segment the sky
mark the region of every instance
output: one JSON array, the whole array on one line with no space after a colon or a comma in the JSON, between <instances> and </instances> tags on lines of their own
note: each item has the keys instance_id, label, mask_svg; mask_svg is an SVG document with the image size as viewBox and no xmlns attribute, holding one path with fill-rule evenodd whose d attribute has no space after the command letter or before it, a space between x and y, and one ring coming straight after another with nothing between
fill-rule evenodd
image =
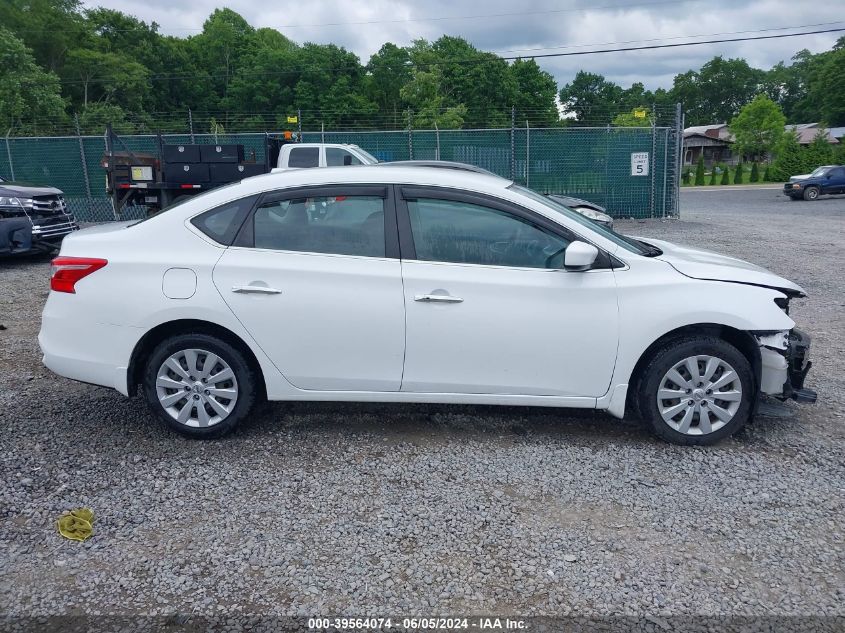
<instances>
[{"instance_id":1,"label":"sky","mask_svg":"<svg viewBox=\"0 0 845 633\"><path fill-rule=\"evenodd\" d=\"M186 36L199 33L206 18L214 9L225 6L241 14L254 27L273 27L296 42L335 43L356 53L364 64L387 40L403 47L418 38L433 40L444 34L464 37L479 49L509 56L564 52L620 46L635 46L684 41L681 36L715 36L697 39L718 39L845 27L845 0L680 0L536 0L506 1L429 0L424 3L407 0L308 0L300 2L240 0L83 0L84 7L102 6L122 11L148 22L156 21L164 34ZM744 58L754 67L768 69L779 61L788 61L798 51L805 48L815 53L830 49L842 32L808 36L644 51L536 59L543 69L551 73L561 87L572 79L578 69L599 73L625 87L638 80L650 89L671 87L675 74L698 68L715 55ZM776 28L762 33L736 33Z\"/></svg>"}]
</instances>

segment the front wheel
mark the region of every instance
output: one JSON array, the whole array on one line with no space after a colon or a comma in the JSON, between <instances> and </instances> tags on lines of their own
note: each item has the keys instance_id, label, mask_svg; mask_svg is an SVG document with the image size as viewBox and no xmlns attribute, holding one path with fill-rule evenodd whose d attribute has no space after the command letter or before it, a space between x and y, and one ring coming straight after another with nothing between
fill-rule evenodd
<instances>
[{"instance_id":1,"label":"front wheel","mask_svg":"<svg viewBox=\"0 0 845 633\"><path fill-rule=\"evenodd\" d=\"M153 412L173 430L183 435L195 438L217 438L229 432L248 415L257 399L257 378L242 352L223 340L204 333L192 333L173 336L160 343L151 354L146 365L143 383L146 400Z\"/></svg>"},{"instance_id":2,"label":"front wheel","mask_svg":"<svg viewBox=\"0 0 845 633\"><path fill-rule=\"evenodd\" d=\"M819 187L806 187L803 193L803 199L809 201L813 201L817 199L819 195Z\"/></svg>"},{"instance_id":3,"label":"front wheel","mask_svg":"<svg viewBox=\"0 0 845 633\"><path fill-rule=\"evenodd\" d=\"M656 352L648 364L639 383L638 398L641 417L650 422L656 434L663 439L673 443L687 445L711 445L743 428L750 416L756 391L752 369L746 357L732 345L723 340L709 337L672 340Z\"/></svg>"}]
</instances>

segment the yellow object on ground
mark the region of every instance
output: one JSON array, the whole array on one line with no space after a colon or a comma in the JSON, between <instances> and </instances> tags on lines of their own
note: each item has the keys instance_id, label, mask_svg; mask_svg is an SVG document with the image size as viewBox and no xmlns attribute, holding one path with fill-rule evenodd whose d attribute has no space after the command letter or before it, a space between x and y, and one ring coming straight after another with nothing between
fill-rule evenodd
<instances>
[{"instance_id":1,"label":"yellow object on ground","mask_svg":"<svg viewBox=\"0 0 845 633\"><path fill-rule=\"evenodd\" d=\"M57 520L57 527L60 534L66 538L73 540L83 541L93 535L93 528L94 514L89 508L79 508L73 510L68 514L64 514Z\"/></svg>"}]
</instances>

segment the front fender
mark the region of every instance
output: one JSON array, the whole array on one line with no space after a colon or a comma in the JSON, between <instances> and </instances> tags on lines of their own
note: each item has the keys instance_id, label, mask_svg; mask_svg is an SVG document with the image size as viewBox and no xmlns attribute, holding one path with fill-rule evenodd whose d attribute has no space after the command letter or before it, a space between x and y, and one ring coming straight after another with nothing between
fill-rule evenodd
<instances>
[{"instance_id":1,"label":"front fender","mask_svg":"<svg viewBox=\"0 0 845 633\"><path fill-rule=\"evenodd\" d=\"M786 331L794 328L795 322L775 304L774 299L786 297L783 293L773 289L736 283L690 279L673 271L661 280L638 278L636 274L625 277L632 269L617 274L620 323L620 341L612 385L628 384L637 362L652 344L669 333L682 328L697 325L711 325L726 326L742 332L761 331Z\"/></svg>"}]
</instances>

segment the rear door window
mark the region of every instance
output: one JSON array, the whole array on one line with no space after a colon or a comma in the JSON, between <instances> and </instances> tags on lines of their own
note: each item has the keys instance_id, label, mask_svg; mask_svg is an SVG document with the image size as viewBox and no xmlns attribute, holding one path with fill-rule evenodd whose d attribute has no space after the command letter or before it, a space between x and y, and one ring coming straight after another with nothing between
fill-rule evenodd
<instances>
[{"instance_id":1,"label":"rear door window","mask_svg":"<svg viewBox=\"0 0 845 633\"><path fill-rule=\"evenodd\" d=\"M349 196L321 196L279 200L262 204L255 212L253 221L254 247L263 249L374 257L385 257L385 228L384 197L353 195Z\"/></svg>"}]
</instances>

